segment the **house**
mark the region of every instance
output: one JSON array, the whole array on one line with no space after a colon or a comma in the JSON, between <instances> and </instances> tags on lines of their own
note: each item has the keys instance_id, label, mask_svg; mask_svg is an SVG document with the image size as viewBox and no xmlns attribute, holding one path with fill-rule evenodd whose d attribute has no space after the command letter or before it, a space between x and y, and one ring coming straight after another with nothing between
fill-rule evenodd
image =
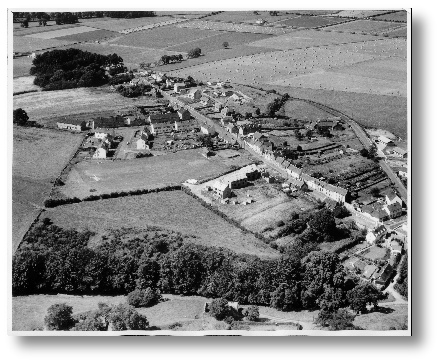
<instances>
[{"instance_id":1,"label":"house","mask_svg":"<svg viewBox=\"0 0 439 362\"><path fill-rule=\"evenodd\" d=\"M108 143L105 139L104 141L102 141L100 145L96 150L92 157L94 159L105 159L109 150L109 141Z\"/></svg>"},{"instance_id":2,"label":"house","mask_svg":"<svg viewBox=\"0 0 439 362\"><path fill-rule=\"evenodd\" d=\"M397 202L395 202L389 205L385 205L383 208L387 213L391 219L396 218L402 215L402 205Z\"/></svg>"},{"instance_id":3,"label":"house","mask_svg":"<svg viewBox=\"0 0 439 362\"><path fill-rule=\"evenodd\" d=\"M401 254L402 252L402 246L396 241L392 241L390 244L391 253L396 254Z\"/></svg>"},{"instance_id":4,"label":"house","mask_svg":"<svg viewBox=\"0 0 439 362\"><path fill-rule=\"evenodd\" d=\"M258 140L262 141L263 139L267 139L267 136L263 134L258 131L257 131L255 132L254 132L253 136L253 140Z\"/></svg>"},{"instance_id":5,"label":"house","mask_svg":"<svg viewBox=\"0 0 439 362\"><path fill-rule=\"evenodd\" d=\"M60 129L66 129L76 131L81 131L85 130L87 126L87 122L83 120L73 119L65 119L65 121L63 122L57 122L57 127Z\"/></svg>"},{"instance_id":6,"label":"house","mask_svg":"<svg viewBox=\"0 0 439 362\"><path fill-rule=\"evenodd\" d=\"M374 282L374 284L381 287L385 285L387 283L391 276L393 272L393 268L390 264L386 264L386 266L381 268L380 270L375 272L373 276Z\"/></svg>"},{"instance_id":7,"label":"house","mask_svg":"<svg viewBox=\"0 0 439 362\"><path fill-rule=\"evenodd\" d=\"M239 131L238 127L234 123L230 123L225 126L227 127L225 127L228 132L237 134Z\"/></svg>"},{"instance_id":8,"label":"house","mask_svg":"<svg viewBox=\"0 0 439 362\"><path fill-rule=\"evenodd\" d=\"M237 172L233 172L235 173L228 174L224 176L222 176L219 180L220 182L225 184L229 186L230 189L235 189L239 188L244 187L247 185L248 181L247 176L244 174Z\"/></svg>"},{"instance_id":9,"label":"house","mask_svg":"<svg viewBox=\"0 0 439 362\"><path fill-rule=\"evenodd\" d=\"M253 164L249 165L248 165L240 169L238 172L246 175L246 176L249 181L253 181L257 179L261 176L261 172L259 167L257 165Z\"/></svg>"},{"instance_id":10,"label":"house","mask_svg":"<svg viewBox=\"0 0 439 362\"><path fill-rule=\"evenodd\" d=\"M396 148L393 148L392 152L395 157L402 158L407 158L407 151L399 147L394 147Z\"/></svg>"},{"instance_id":11,"label":"house","mask_svg":"<svg viewBox=\"0 0 439 362\"><path fill-rule=\"evenodd\" d=\"M295 179L291 179L290 182L290 186L292 189L294 188L301 191L307 191L308 189L307 185L303 180Z\"/></svg>"},{"instance_id":12,"label":"house","mask_svg":"<svg viewBox=\"0 0 439 362\"><path fill-rule=\"evenodd\" d=\"M144 133L143 132L139 139L137 139L135 143L136 145L136 149L147 150L151 147L149 147L149 142L148 135L147 135Z\"/></svg>"},{"instance_id":13,"label":"house","mask_svg":"<svg viewBox=\"0 0 439 362\"><path fill-rule=\"evenodd\" d=\"M396 172L400 177L407 178L408 176L407 167L396 167L392 168L394 172Z\"/></svg>"},{"instance_id":14,"label":"house","mask_svg":"<svg viewBox=\"0 0 439 362\"><path fill-rule=\"evenodd\" d=\"M241 121L239 121L236 123L239 130L239 134L244 135L246 135L250 133L254 133L258 128L257 125L249 121L245 120Z\"/></svg>"},{"instance_id":15,"label":"house","mask_svg":"<svg viewBox=\"0 0 439 362\"><path fill-rule=\"evenodd\" d=\"M335 117L327 120L318 120L316 124L314 125L314 129L321 130L323 129L328 131L339 130L343 130L344 128L341 122L339 117Z\"/></svg>"},{"instance_id":16,"label":"house","mask_svg":"<svg viewBox=\"0 0 439 362\"><path fill-rule=\"evenodd\" d=\"M272 184L270 183L275 183L276 180L275 177L267 173L262 176L263 180L265 180L267 183Z\"/></svg>"},{"instance_id":17,"label":"house","mask_svg":"<svg viewBox=\"0 0 439 362\"><path fill-rule=\"evenodd\" d=\"M387 232L387 230L385 226L383 225L381 225L370 231L368 233L366 236L366 241L371 244L375 243L378 240L384 236Z\"/></svg>"},{"instance_id":18,"label":"house","mask_svg":"<svg viewBox=\"0 0 439 362\"><path fill-rule=\"evenodd\" d=\"M395 203L399 203L402 207L402 202L401 198L397 196L397 194L392 190L388 190L384 192L383 192L385 199L386 204L389 205Z\"/></svg>"},{"instance_id":19,"label":"house","mask_svg":"<svg viewBox=\"0 0 439 362\"><path fill-rule=\"evenodd\" d=\"M223 199L231 197L231 190L228 184L218 181L217 181L213 183L211 187L213 192L218 196Z\"/></svg>"},{"instance_id":20,"label":"house","mask_svg":"<svg viewBox=\"0 0 439 362\"><path fill-rule=\"evenodd\" d=\"M185 89L185 84L183 83L177 83L175 84L174 85L174 91L175 93L179 93L183 90Z\"/></svg>"},{"instance_id":21,"label":"house","mask_svg":"<svg viewBox=\"0 0 439 362\"><path fill-rule=\"evenodd\" d=\"M202 94L200 90L195 88L193 88L188 91L187 97L193 100L198 101L201 99Z\"/></svg>"},{"instance_id":22,"label":"house","mask_svg":"<svg viewBox=\"0 0 439 362\"><path fill-rule=\"evenodd\" d=\"M262 25L266 23L266 20L262 19L258 19L255 23L259 25Z\"/></svg>"},{"instance_id":23,"label":"house","mask_svg":"<svg viewBox=\"0 0 439 362\"><path fill-rule=\"evenodd\" d=\"M184 120L188 120L192 117L191 116L190 112L186 109L182 107L177 110L177 113L180 119L181 120L186 121Z\"/></svg>"},{"instance_id":24,"label":"house","mask_svg":"<svg viewBox=\"0 0 439 362\"><path fill-rule=\"evenodd\" d=\"M301 176L302 172L303 171L292 164L291 164L287 167L286 171L288 174L295 178L299 178Z\"/></svg>"},{"instance_id":25,"label":"house","mask_svg":"<svg viewBox=\"0 0 439 362\"><path fill-rule=\"evenodd\" d=\"M351 262L352 266L354 269L356 271L362 274L363 274L366 268L367 264L361 260L359 259L354 260L356 261Z\"/></svg>"},{"instance_id":26,"label":"house","mask_svg":"<svg viewBox=\"0 0 439 362\"><path fill-rule=\"evenodd\" d=\"M150 125L150 130L153 135L172 132L175 130L175 125L180 119L177 113L166 113L164 114L151 114L148 118Z\"/></svg>"},{"instance_id":27,"label":"house","mask_svg":"<svg viewBox=\"0 0 439 362\"><path fill-rule=\"evenodd\" d=\"M183 121L176 121L175 124L175 130L181 132L189 132L194 130L198 128L198 123L194 120L187 120Z\"/></svg>"},{"instance_id":28,"label":"house","mask_svg":"<svg viewBox=\"0 0 439 362\"><path fill-rule=\"evenodd\" d=\"M375 274L378 269L375 265L371 264L373 265L366 265L363 272L362 276L367 279L371 279L374 274Z\"/></svg>"},{"instance_id":29,"label":"house","mask_svg":"<svg viewBox=\"0 0 439 362\"><path fill-rule=\"evenodd\" d=\"M104 132L95 132L94 135L95 138L102 140L107 138L108 136L108 134Z\"/></svg>"},{"instance_id":30,"label":"house","mask_svg":"<svg viewBox=\"0 0 439 362\"><path fill-rule=\"evenodd\" d=\"M384 136L379 136L377 140L377 143L382 146L386 147L390 146L394 146L394 142L390 139Z\"/></svg>"},{"instance_id":31,"label":"house","mask_svg":"<svg viewBox=\"0 0 439 362\"><path fill-rule=\"evenodd\" d=\"M233 110L229 109L229 107L228 106L224 106L221 110L221 114L223 117L228 116L233 116L234 112Z\"/></svg>"},{"instance_id":32,"label":"house","mask_svg":"<svg viewBox=\"0 0 439 362\"><path fill-rule=\"evenodd\" d=\"M205 147L204 149L203 147L202 155L207 158L215 155L215 152L212 151Z\"/></svg>"}]
</instances>

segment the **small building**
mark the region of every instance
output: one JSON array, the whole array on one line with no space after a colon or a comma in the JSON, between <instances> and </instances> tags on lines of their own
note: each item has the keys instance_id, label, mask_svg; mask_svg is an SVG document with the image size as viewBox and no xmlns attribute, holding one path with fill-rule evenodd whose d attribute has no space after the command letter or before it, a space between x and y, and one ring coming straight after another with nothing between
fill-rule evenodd
<instances>
[{"instance_id":1,"label":"small building","mask_svg":"<svg viewBox=\"0 0 439 362\"><path fill-rule=\"evenodd\" d=\"M209 135L213 137L217 135L218 134L214 127L207 125L201 125L200 127L200 131L204 134L205 134Z\"/></svg>"},{"instance_id":2,"label":"small building","mask_svg":"<svg viewBox=\"0 0 439 362\"><path fill-rule=\"evenodd\" d=\"M402 207L402 202L401 198L397 196L397 194L393 191L388 190L383 193L384 195L386 204L389 205L396 203L399 203Z\"/></svg>"},{"instance_id":3,"label":"small building","mask_svg":"<svg viewBox=\"0 0 439 362\"><path fill-rule=\"evenodd\" d=\"M402 205L397 202L395 202L389 205L385 205L383 208L391 219L396 218L402 215Z\"/></svg>"},{"instance_id":4,"label":"small building","mask_svg":"<svg viewBox=\"0 0 439 362\"><path fill-rule=\"evenodd\" d=\"M373 265L366 265L363 272L362 276L366 279L371 279L378 269L375 265L371 264Z\"/></svg>"},{"instance_id":5,"label":"small building","mask_svg":"<svg viewBox=\"0 0 439 362\"><path fill-rule=\"evenodd\" d=\"M150 148L149 145L149 140L147 135L143 133L142 134L139 139L137 139L135 143L136 145L136 149L147 150Z\"/></svg>"},{"instance_id":6,"label":"small building","mask_svg":"<svg viewBox=\"0 0 439 362\"><path fill-rule=\"evenodd\" d=\"M182 107L177 110L177 113L180 119L181 120L186 121L184 120L188 120L192 117L191 116L190 112L186 109Z\"/></svg>"},{"instance_id":7,"label":"small building","mask_svg":"<svg viewBox=\"0 0 439 362\"><path fill-rule=\"evenodd\" d=\"M198 101L201 99L202 94L200 90L195 88L193 88L188 91L187 97L193 100Z\"/></svg>"},{"instance_id":8,"label":"small building","mask_svg":"<svg viewBox=\"0 0 439 362\"><path fill-rule=\"evenodd\" d=\"M174 91L175 93L179 93L183 90L185 89L185 84L183 83L177 83L175 84L174 85Z\"/></svg>"},{"instance_id":9,"label":"small building","mask_svg":"<svg viewBox=\"0 0 439 362\"><path fill-rule=\"evenodd\" d=\"M383 146L387 147L389 146L393 146L395 145L393 141L387 137L383 136L379 136L377 140L377 143L382 145Z\"/></svg>"},{"instance_id":10,"label":"small building","mask_svg":"<svg viewBox=\"0 0 439 362\"><path fill-rule=\"evenodd\" d=\"M83 131L86 129L87 125L86 121L82 120L72 119L66 120L62 122L57 122L57 127L60 129L66 129L76 131Z\"/></svg>"},{"instance_id":11,"label":"small building","mask_svg":"<svg viewBox=\"0 0 439 362\"><path fill-rule=\"evenodd\" d=\"M211 186L213 192L218 196L223 199L231 197L231 189L227 183L224 183L220 181L215 181Z\"/></svg>"},{"instance_id":12,"label":"small building","mask_svg":"<svg viewBox=\"0 0 439 362\"><path fill-rule=\"evenodd\" d=\"M298 190L303 191L307 191L308 189L307 185L303 180L295 179L291 179L290 182L290 186L291 188L295 188Z\"/></svg>"},{"instance_id":13,"label":"small building","mask_svg":"<svg viewBox=\"0 0 439 362\"><path fill-rule=\"evenodd\" d=\"M95 132L94 135L95 138L102 140L107 138L108 136L108 134L104 132Z\"/></svg>"},{"instance_id":14,"label":"small building","mask_svg":"<svg viewBox=\"0 0 439 362\"><path fill-rule=\"evenodd\" d=\"M373 276L375 286L376 285L380 287L384 286L387 283L391 276L393 272L393 268L390 264L386 264L386 266L382 267L378 272L377 270Z\"/></svg>"},{"instance_id":15,"label":"small building","mask_svg":"<svg viewBox=\"0 0 439 362\"><path fill-rule=\"evenodd\" d=\"M395 157L402 158L407 158L407 151L399 147L395 147L392 151L392 152Z\"/></svg>"},{"instance_id":16,"label":"small building","mask_svg":"<svg viewBox=\"0 0 439 362\"><path fill-rule=\"evenodd\" d=\"M230 123L228 124L227 124L225 128L229 133L238 134L239 130L235 123Z\"/></svg>"},{"instance_id":17,"label":"small building","mask_svg":"<svg viewBox=\"0 0 439 362\"><path fill-rule=\"evenodd\" d=\"M150 125L150 132L154 135L173 132L175 129L175 123L179 121L179 117L177 113L167 113L163 114L151 114L148 118Z\"/></svg>"},{"instance_id":18,"label":"small building","mask_svg":"<svg viewBox=\"0 0 439 362\"><path fill-rule=\"evenodd\" d=\"M368 233L366 236L366 241L371 244L375 243L384 236L386 235L387 231L386 227L384 225L380 225L374 229L368 232Z\"/></svg>"},{"instance_id":19,"label":"small building","mask_svg":"<svg viewBox=\"0 0 439 362\"><path fill-rule=\"evenodd\" d=\"M106 159L109 149L109 143L105 141L104 140L96 150L92 157L94 158L92 159Z\"/></svg>"},{"instance_id":20,"label":"small building","mask_svg":"<svg viewBox=\"0 0 439 362\"><path fill-rule=\"evenodd\" d=\"M402 252L402 246L396 241L394 240L390 243L390 247L391 253L396 254L401 254Z\"/></svg>"}]
</instances>

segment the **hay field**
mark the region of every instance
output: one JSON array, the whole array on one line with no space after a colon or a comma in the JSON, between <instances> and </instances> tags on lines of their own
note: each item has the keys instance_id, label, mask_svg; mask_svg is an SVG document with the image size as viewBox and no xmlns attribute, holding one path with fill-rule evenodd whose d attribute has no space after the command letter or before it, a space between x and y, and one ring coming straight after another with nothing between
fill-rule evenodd
<instances>
[{"instance_id":1,"label":"hay field","mask_svg":"<svg viewBox=\"0 0 439 362\"><path fill-rule=\"evenodd\" d=\"M8 59L8 61L12 61L13 65L13 78L25 76L29 76L29 72L32 65L32 59L28 57L24 56L25 57L20 57L13 59Z\"/></svg>"},{"instance_id":2,"label":"hay field","mask_svg":"<svg viewBox=\"0 0 439 362\"><path fill-rule=\"evenodd\" d=\"M60 206L54 209L50 209L44 212L42 217L49 217L55 224L65 228L88 229L101 233L108 229L124 227L146 228L151 225L182 233L187 236L187 242L202 244L208 246L224 247L239 253L253 254L265 258L269 258L279 256L277 252L249 233L245 233L200 204L197 200L181 191L171 191L142 195L117 198Z\"/></svg>"},{"instance_id":3,"label":"hay field","mask_svg":"<svg viewBox=\"0 0 439 362\"><path fill-rule=\"evenodd\" d=\"M291 87L269 86L282 94L286 92L291 96L300 98L313 100L330 106L353 117L357 121L367 127L385 128L394 134L406 139L407 135L407 97L386 96L371 94L322 90L324 89L295 88Z\"/></svg>"},{"instance_id":4,"label":"hay field","mask_svg":"<svg viewBox=\"0 0 439 362\"><path fill-rule=\"evenodd\" d=\"M331 117L331 115L324 111L305 102L301 101L294 100L290 100L285 103L284 109L285 111L285 115L289 117L295 119L293 118L308 120L315 120L320 118L323 119L327 117Z\"/></svg>"},{"instance_id":5,"label":"hay field","mask_svg":"<svg viewBox=\"0 0 439 362\"><path fill-rule=\"evenodd\" d=\"M404 39L391 39L381 39L374 41L365 42L360 44L350 45L345 45L346 49L352 49L353 46L355 46L355 52L362 54L368 54L376 56L385 57L398 57L403 59L407 59L407 41Z\"/></svg>"},{"instance_id":6,"label":"hay field","mask_svg":"<svg viewBox=\"0 0 439 362\"><path fill-rule=\"evenodd\" d=\"M103 302L110 305L113 304L126 303L126 296L83 296L59 294L57 295L43 295L38 295L20 296L12 298L12 330L17 331L30 331L38 328L42 329L44 325L44 318L48 309L52 304L59 303L65 303L73 307L73 313L75 314L97 309L98 303Z\"/></svg>"},{"instance_id":7,"label":"hay field","mask_svg":"<svg viewBox=\"0 0 439 362\"><path fill-rule=\"evenodd\" d=\"M319 47L339 44L354 43L358 43L378 39L377 37L370 35L365 35L345 33L337 33L324 31L310 30L296 30L283 35L280 35L274 38L257 41L249 44L252 46L258 46L275 48L280 50L284 50L311 47Z\"/></svg>"},{"instance_id":8,"label":"hay field","mask_svg":"<svg viewBox=\"0 0 439 362\"><path fill-rule=\"evenodd\" d=\"M397 23L383 21L365 20L356 20L341 24L329 26L326 30L342 31L347 32L361 32L372 33L376 32L381 33L396 28L401 27L401 24Z\"/></svg>"},{"instance_id":9,"label":"hay field","mask_svg":"<svg viewBox=\"0 0 439 362\"><path fill-rule=\"evenodd\" d=\"M18 77L13 79L13 93L27 91L36 90L40 90L41 88L40 87L33 84L34 78L36 77L32 76L21 76L23 77Z\"/></svg>"},{"instance_id":10,"label":"hay field","mask_svg":"<svg viewBox=\"0 0 439 362\"><path fill-rule=\"evenodd\" d=\"M97 29L86 26L75 26L77 27L73 27L67 28L54 30L41 32L42 33L35 33L25 36L28 37L42 39L52 39L69 35L79 34L81 33L88 32L96 30Z\"/></svg>"},{"instance_id":11,"label":"hay field","mask_svg":"<svg viewBox=\"0 0 439 362\"><path fill-rule=\"evenodd\" d=\"M224 48L223 45L224 41L229 43L228 50L231 50L235 48L239 49L241 45L259 40L266 39L272 37L270 35L260 34L244 33L232 32L221 32L223 33L213 35L205 38L187 42L183 44L174 46L167 48L167 50L179 52L185 52L198 46L202 51L204 53L215 51Z\"/></svg>"},{"instance_id":12,"label":"hay field","mask_svg":"<svg viewBox=\"0 0 439 362\"><path fill-rule=\"evenodd\" d=\"M173 19L173 17L167 16L158 16L154 17L147 17L131 19L100 18L98 19L80 19L80 24L82 25L89 26L94 28L117 32L127 29L164 22L164 21L168 21Z\"/></svg>"},{"instance_id":13,"label":"hay field","mask_svg":"<svg viewBox=\"0 0 439 362\"><path fill-rule=\"evenodd\" d=\"M225 31L236 32L253 33L268 34L277 35L284 34L292 30L287 29L265 26L254 25L246 24L238 24L219 22L199 20L194 20L196 21L185 22L181 24L177 25L177 27L182 28L195 29L210 30Z\"/></svg>"},{"instance_id":14,"label":"hay field","mask_svg":"<svg viewBox=\"0 0 439 362\"><path fill-rule=\"evenodd\" d=\"M13 36L13 52L31 52L35 51L48 49L65 45L72 44L75 42L73 41L62 40L52 39L42 39L34 38L27 36Z\"/></svg>"},{"instance_id":15,"label":"hay field","mask_svg":"<svg viewBox=\"0 0 439 362\"><path fill-rule=\"evenodd\" d=\"M400 21L407 22L407 19L408 15L407 11L403 10L404 11L398 11L390 14L382 15L375 16L374 19L378 20L389 21Z\"/></svg>"},{"instance_id":16,"label":"hay field","mask_svg":"<svg viewBox=\"0 0 439 362\"><path fill-rule=\"evenodd\" d=\"M166 26L145 31L137 32L129 34L111 41L111 43L126 46L133 46L158 49L163 49L180 44L220 34L218 31L206 31L195 29L187 29L174 26Z\"/></svg>"},{"instance_id":17,"label":"hay field","mask_svg":"<svg viewBox=\"0 0 439 362\"><path fill-rule=\"evenodd\" d=\"M103 88L78 88L76 89L61 90L55 91L30 93L14 96L13 103L14 109L19 108L25 109L31 120L39 121L49 117L60 116L67 116L73 114L113 110L127 105L140 104L151 101L148 97L141 97L134 100L120 96L120 95Z\"/></svg>"},{"instance_id":18,"label":"hay field","mask_svg":"<svg viewBox=\"0 0 439 362\"><path fill-rule=\"evenodd\" d=\"M20 27L20 23L13 23L13 36L23 36L38 33L47 32L55 30L65 29L77 27L77 24L70 24L56 25L55 21L48 21L46 26L39 26L38 22L29 22L29 28Z\"/></svg>"},{"instance_id":19,"label":"hay field","mask_svg":"<svg viewBox=\"0 0 439 362\"><path fill-rule=\"evenodd\" d=\"M156 188L168 185L179 184L191 178L197 179L218 176L226 172L231 168L227 160L209 160L202 156L200 150L186 150L164 155L141 159L127 160L120 162L90 160L76 164L66 181L66 185L59 188L61 192L68 196L84 197L93 194L98 194L119 191L124 191L148 188ZM248 157L244 155L232 159L232 165L243 166L251 162ZM97 190L91 194L89 189Z\"/></svg>"},{"instance_id":20,"label":"hay field","mask_svg":"<svg viewBox=\"0 0 439 362\"><path fill-rule=\"evenodd\" d=\"M97 29L93 29L92 31L85 32L68 35L58 37L55 39L61 40L81 42L90 42L100 40L100 41L104 41L115 37L119 35L119 33L110 31Z\"/></svg>"},{"instance_id":21,"label":"hay field","mask_svg":"<svg viewBox=\"0 0 439 362\"><path fill-rule=\"evenodd\" d=\"M215 21L228 22L239 23L243 22L248 23L255 23L258 19L262 19L269 23L276 23L286 18L293 17L286 12L281 12L276 16L271 16L268 11L258 11L258 14L256 14L252 11L225 11L218 14L209 16L204 19L210 21Z\"/></svg>"}]
</instances>

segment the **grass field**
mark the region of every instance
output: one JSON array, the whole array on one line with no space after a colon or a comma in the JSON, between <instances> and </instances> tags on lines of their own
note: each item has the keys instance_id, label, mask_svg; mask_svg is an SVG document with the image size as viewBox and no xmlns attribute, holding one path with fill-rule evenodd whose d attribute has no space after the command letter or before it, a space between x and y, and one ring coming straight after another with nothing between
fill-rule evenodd
<instances>
[{"instance_id":1,"label":"grass field","mask_svg":"<svg viewBox=\"0 0 439 362\"><path fill-rule=\"evenodd\" d=\"M343 24L333 25L327 28L327 30L350 32L382 33L389 30L396 28L401 27L401 24L392 22L379 21L367 20L354 20L356 21L351 21Z\"/></svg>"},{"instance_id":2,"label":"grass field","mask_svg":"<svg viewBox=\"0 0 439 362\"><path fill-rule=\"evenodd\" d=\"M311 47L351 43L359 43L380 38L370 35L365 35L345 33L336 33L327 31L307 30L296 30L283 35L280 35L276 37L251 43L252 46L258 46L276 48L282 50Z\"/></svg>"},{"instance_id":3,"label":"grass field","mask_svg":"<svg viewBox=\"0 0 439 362\"><path fill-rule=\"evenodd\" d=\"M35 33L30 35L26 35L26 37L36 38L41 39L52 39L60 37L64 37L70 35L85 33L90 32L95 30L97 29L86 26L75 26L77 27L73 27L67 28L54 30L50 31L46 31L39 33Z\"/></svg>"},{"instance_id":4,"label":"grass field","mask_svg":"<svg viewBox=\"0 0 439 362\"><path fill-rule=\"evenodd\" d=\"M290 31L286 29L266 26L253 25L249 24L238 24L221 22L198 20L187 22L177 25L177 27L182 28L194 29L224 31L238 32L251 33L256 33L277 35L284 34Z\"/></svg>"},{"instance_id":5,"label":"grass field","mask_svg":"<svg viewBox=\"0 0 439 362\"><path fill-rule=\"evenodd\" d=\"M53 39L42 39L34 38L27 36L13 36L13 52L30 52L52 48L70 44L74 43L74 41L61 40Z\"/></svg>"},{"instance_id":6,"label":"grass field","mask_svg":"<svg viewBox=\"0 0 439 362\"><path fill-rule=\"evenodd\" d=\"M15 253L22 239L39 212L39 210L30 204L22 203L18 201L13 201L12 206L12 252Z\"/></svg>"},{"instance_id":7,"label":"grass field","mask_svg":"<svg viewBox=\"0 0 439 362\"><path fill-rule=\"evenodd\" d=\"M24 56L25 57L20 57L13 59L8 59L8 61L12 61L13 65L13 77L16 78L16 77L29 76L29 72L32 65L32 60L30 57Z\"/></svg>"},{"instance_id":8,"label":"grass field","mask_svg":"<svg viewBox=\"0 0 439 362\"><path fill-rule=\"evenodd\" d=\"M406 323L408 315L408 304L402 304L400 305L394 305L382 306L381 310L368 313L356 316L353 324L367 330L389 330L392 326L399 331L402 327L404 323Z\"/></svg>"},{"instance_id":9,"label":"grass field","mask_svg":"<svg viewBox=\"0 0 439 362\"><path fill-rule=\"evenodd\" d=\"M55 224L65 228L83 229L87 228L100 234L104 233L108 229L124 227L145 228L149 226L155 226L182 233L187 242L198 243L208 246L224 247L239 253L251 254L266 258L270 258L278 256L277 252L249 233L245 233L200 204L197 200L181 191L172 191L144 195L103 200L60 206L54 209L50 209L43 213L42 217L49 217Z\"/></svg>"},{"instance_id":10,"label":"grass field","mask_svg":"<svg viewBox=\"0 0 439 362\"><path fill-rule=\"evenodd\" d=\"M187 29L174 26L168 26L132 33L110 42L112 43L127 46L133 46L158 49L164 49L184 43L185 43L219 34L221 33L214 31L205 31L197 29ZM190 50L189 46L186 50Z\"/></svg>"},{"instance_id":11,"label":"grass field","mask_svg":"<svg viewBox=\"0 0 439 362\"><path fill-rule=\"evenodd\" d=\"M88 19L80 19L80 24L82 25L89 26L94 28L117 32L127 29L134 28L140 26L150 25L166 21L173 19L173 17L167 16L158 16L156 17L147 17L131 19L100 18Z\"/></svg>"},{"instance_id":12,"label":"grass field","mask_svg":"<svg viewBox=\"0 0 439 362\"><path fill-rule=\"evenodd\" d=\"M382 15L375 16L374 19L378 20L389 21L400 21L407 22L408 13L404 10L405 11L398 11L390 14Z\"/></svg>"},{"instance_id":13,"label":"grass field","mask_svg":"<svg viewBox=\"0 0 439 362\"><path fill-rule=\"evenodd\" d=\"M152 101L147 97L141 97L133 99L123 97L116 93L103 88L78 88L73 89L45 92L30 93L14 96L13 103L14 109L19 108L25 109L30 119L43 122L43 118L58 116L66 116L79 113L91 113L95 112L113 110L124 106L136 104L143 104Z\"/></svg>"},{"instance_id":14,"label":"grass field","mask_svg":"<svg viewBox=\"0 0 439 362\"><path fill-rule=\"evenodd\" d=\"M276 24L295 27L312 28L320 27L339 23L347 20L345 19L334 17L308 16L304 15L300 16L299 14L288 19L280 21Z\"/></svg>"},{"instance_id":15,"label":"grass field","mask_svg":"<svg viewBox=\"0 0 439 362\"><path fill-rule=\"evenodd\" d=\"M326 117L330 117L331 115L324 111L309 104L305 102L295 100L291 100L286 102L284 108L286 117L294 118L306 120L315 120L320 118L322 119Z\"/></svg>"},{"instance_id":16,"label":"grass field","mask_svg":"<svg viewBox=\"0 0 439 362\"><path fill-rule=\"evenodd\" d=\"M407 27L403 27L392 31L387 32L387 33L384 34L387 35L391 38L407 38Z\"/></svg>"},{"instance_id":17,"label":"grass field","mask_svg":"<svg viewBox=\"0 0 439 362\"><path fill-rule=\"evenodd\" d=\"M365 254L362 254L364 257L370 259L374 261L379 260L384 258L388 249L375 246L370 247Z\"/></svg>"},{"instance_id":18,"label":"grass field","mask_svg":"<svg viewBox=\"0 0 439 362\"><path fill-rule=\"evenodd\" d=\"M239 23L243 22L248 23L255 23L258 19L262 19L269 23L275 23L286 18L293 17L285 12L279 12L277 16L271 16L268 11L258 11L258 14L256 14L252 11L225 11L215 15L208 16L203 20L210 21L217 21Z\"/></svg>"},{"instance_id":19,"label":"grass field","mask_svg":"<svg viewBox=\"0 0 439 362\"><path fill-rule=\"evenodd\" d=\"M389 12L388 10L344 10L340 11L335 14L334 15L342 17L347 17L364 18L384 13Z\"/></svg>"},{"instance_id":20,"label":"grass field","mask_svg":"<svg viewBox=\"0 0 439 362\"><path fill-rule=\"evenodd\" d=\"M19 23L13 23L13 35L23 36L37 33L48 32L56 30L72 28L79 26L75 24L70 24L56 25L55 21L48 21L46 26L39 26L37 22L29 22L29 27L27 28L21 27Z\"/></svg>"},{"instance_id":21,"label":"grass field","mask_svg":"<svg viewBox=\"0 0 439 362\"><path fill-rule=\"evenodd\" d=\"M111 39L119 35L119 33L106 30L101 30L95 29L91 31L74 34L57 37L56 39L60 40L80 42L84 42L103 41Z\"/></svg>"},{"instance_id":22,"label":"grass field","mask_svg":"<svg viewBox=\"0 0 439 362\"><path fill-rule=\"evenodd\" d=\"M90 195L90 189L95 189L97 194L116 191L163 187L170 184L179 184L190 178L201 179L222 174L230 169L231 164L242 166L251 162L246 154L229 160L209 160L202 156L200 150L187 150L175 153L143 159L128 160L123 162L101 161L92 160L79 163L72 169L65 186L60 187L60 191L68 196L84 197Z\"/></svg>"},{"instance_id":23,"label":"grass field","mask_svg":"<svg viewBox=\"0 0 439 362\"><path fill-rule=\"evenodd\" d=\"M260 34L245 33L231 32L221 32L223 33L213 35L205 38L192 41L179 45L173 46L166 49L169 50L179 52L186 52L191 49L198 47L205 53L221 49L223 49L223 43L228 41L230 50L237 48L244 44L263 39L266 39L272 37L270 35Z\"/></svg>"},{"instance_id":24,"label":"grass field","mask_svg":"<svg viewBox=\"0 0 439 362\"><path fill-rule=\"evenodd\" d=\"M13 93L27 91L36 90L40 90L41 88L40 87L33 84L34 76L22 76L24 77L14 78L13 83Z\"/></svg>"}]
</instances>

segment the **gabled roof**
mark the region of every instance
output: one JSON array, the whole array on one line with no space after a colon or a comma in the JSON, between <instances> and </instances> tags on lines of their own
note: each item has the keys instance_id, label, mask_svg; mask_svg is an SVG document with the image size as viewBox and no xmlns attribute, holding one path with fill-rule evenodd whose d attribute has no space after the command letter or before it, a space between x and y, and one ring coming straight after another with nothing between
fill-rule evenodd
<instances>
[{"instance_id":1,"label":"gabled roof","mask_svg":"<svg viewBox=\"0 0 439 362\"><path fill-rule=\"evenodd\" d=\"M385 226L383 225L381 225L377 227L373 230L373 233L377 235L378 234L382 234L386 232L387 232L387 230Z\"/></svg>"},{"instance_id":2,"label":"gabled roof","mask_svg":"<svg viewBox=\"0 0 439 362\"><path fill-rule=\"evenodd\" d=\"M152 114L149 116L151 123L156 123L154 124L161 123L167 123L174 122L179 120L179 117L177 113L167 113L163 114Z\"/></svg>"},{"instance_id":3,"label":"gabled roof","mask_svg":"<svg viewBox=\"0 0 439 362\"><path fill-rule=\"evenodd\" d=\"M393 203L389 205L386 205L386 206L390 213L396 212L402 209L401 205L397 202Z\"/></svg>"},{"instance_id":4,"label":"gabled roof","mask_svg":"<svg viewBox=\"0 0 439 362\"><path fill-rule=\"evenodd\" d=\"M393 142L393 141L386 137L381 135L381 136L378 137L378 140L383 143L387 143L385 144L389 143Z\"/></svg>"},{"instance_id":5,"label":"gabled roof","mask_svg":"<svg viewBox=\"0 0 439 362\"><path fill-rule=\"evenodd\" d=\"M381 268L381 270L375 273L374 277L375 277L377 281L384 282L384 283L388 280L391 275L393 271L392 265L388 264L385 267Z\"/></svg>"},{"instance_id":6,"label":"gabled roof","mask_svg":"<svg viewBox=\"0 0 439 362\"><path fill-rule=\"evenodd\" d=\"M368 279L375 273L378 268L374 265L366 265L364 269L363 276Z\"/></svg>"},{"instance_id":7,"label":"gabled roof","mask_svg":"<svg viewBox=\"0 0 439 362\"><path fill-rule=\"evenodd\" d=\"M407 151L399 147L395 147L394 149L393 147L393 152L396 153L403 155L408 153L407 152Z\"/></svg>"}]
</instances>

